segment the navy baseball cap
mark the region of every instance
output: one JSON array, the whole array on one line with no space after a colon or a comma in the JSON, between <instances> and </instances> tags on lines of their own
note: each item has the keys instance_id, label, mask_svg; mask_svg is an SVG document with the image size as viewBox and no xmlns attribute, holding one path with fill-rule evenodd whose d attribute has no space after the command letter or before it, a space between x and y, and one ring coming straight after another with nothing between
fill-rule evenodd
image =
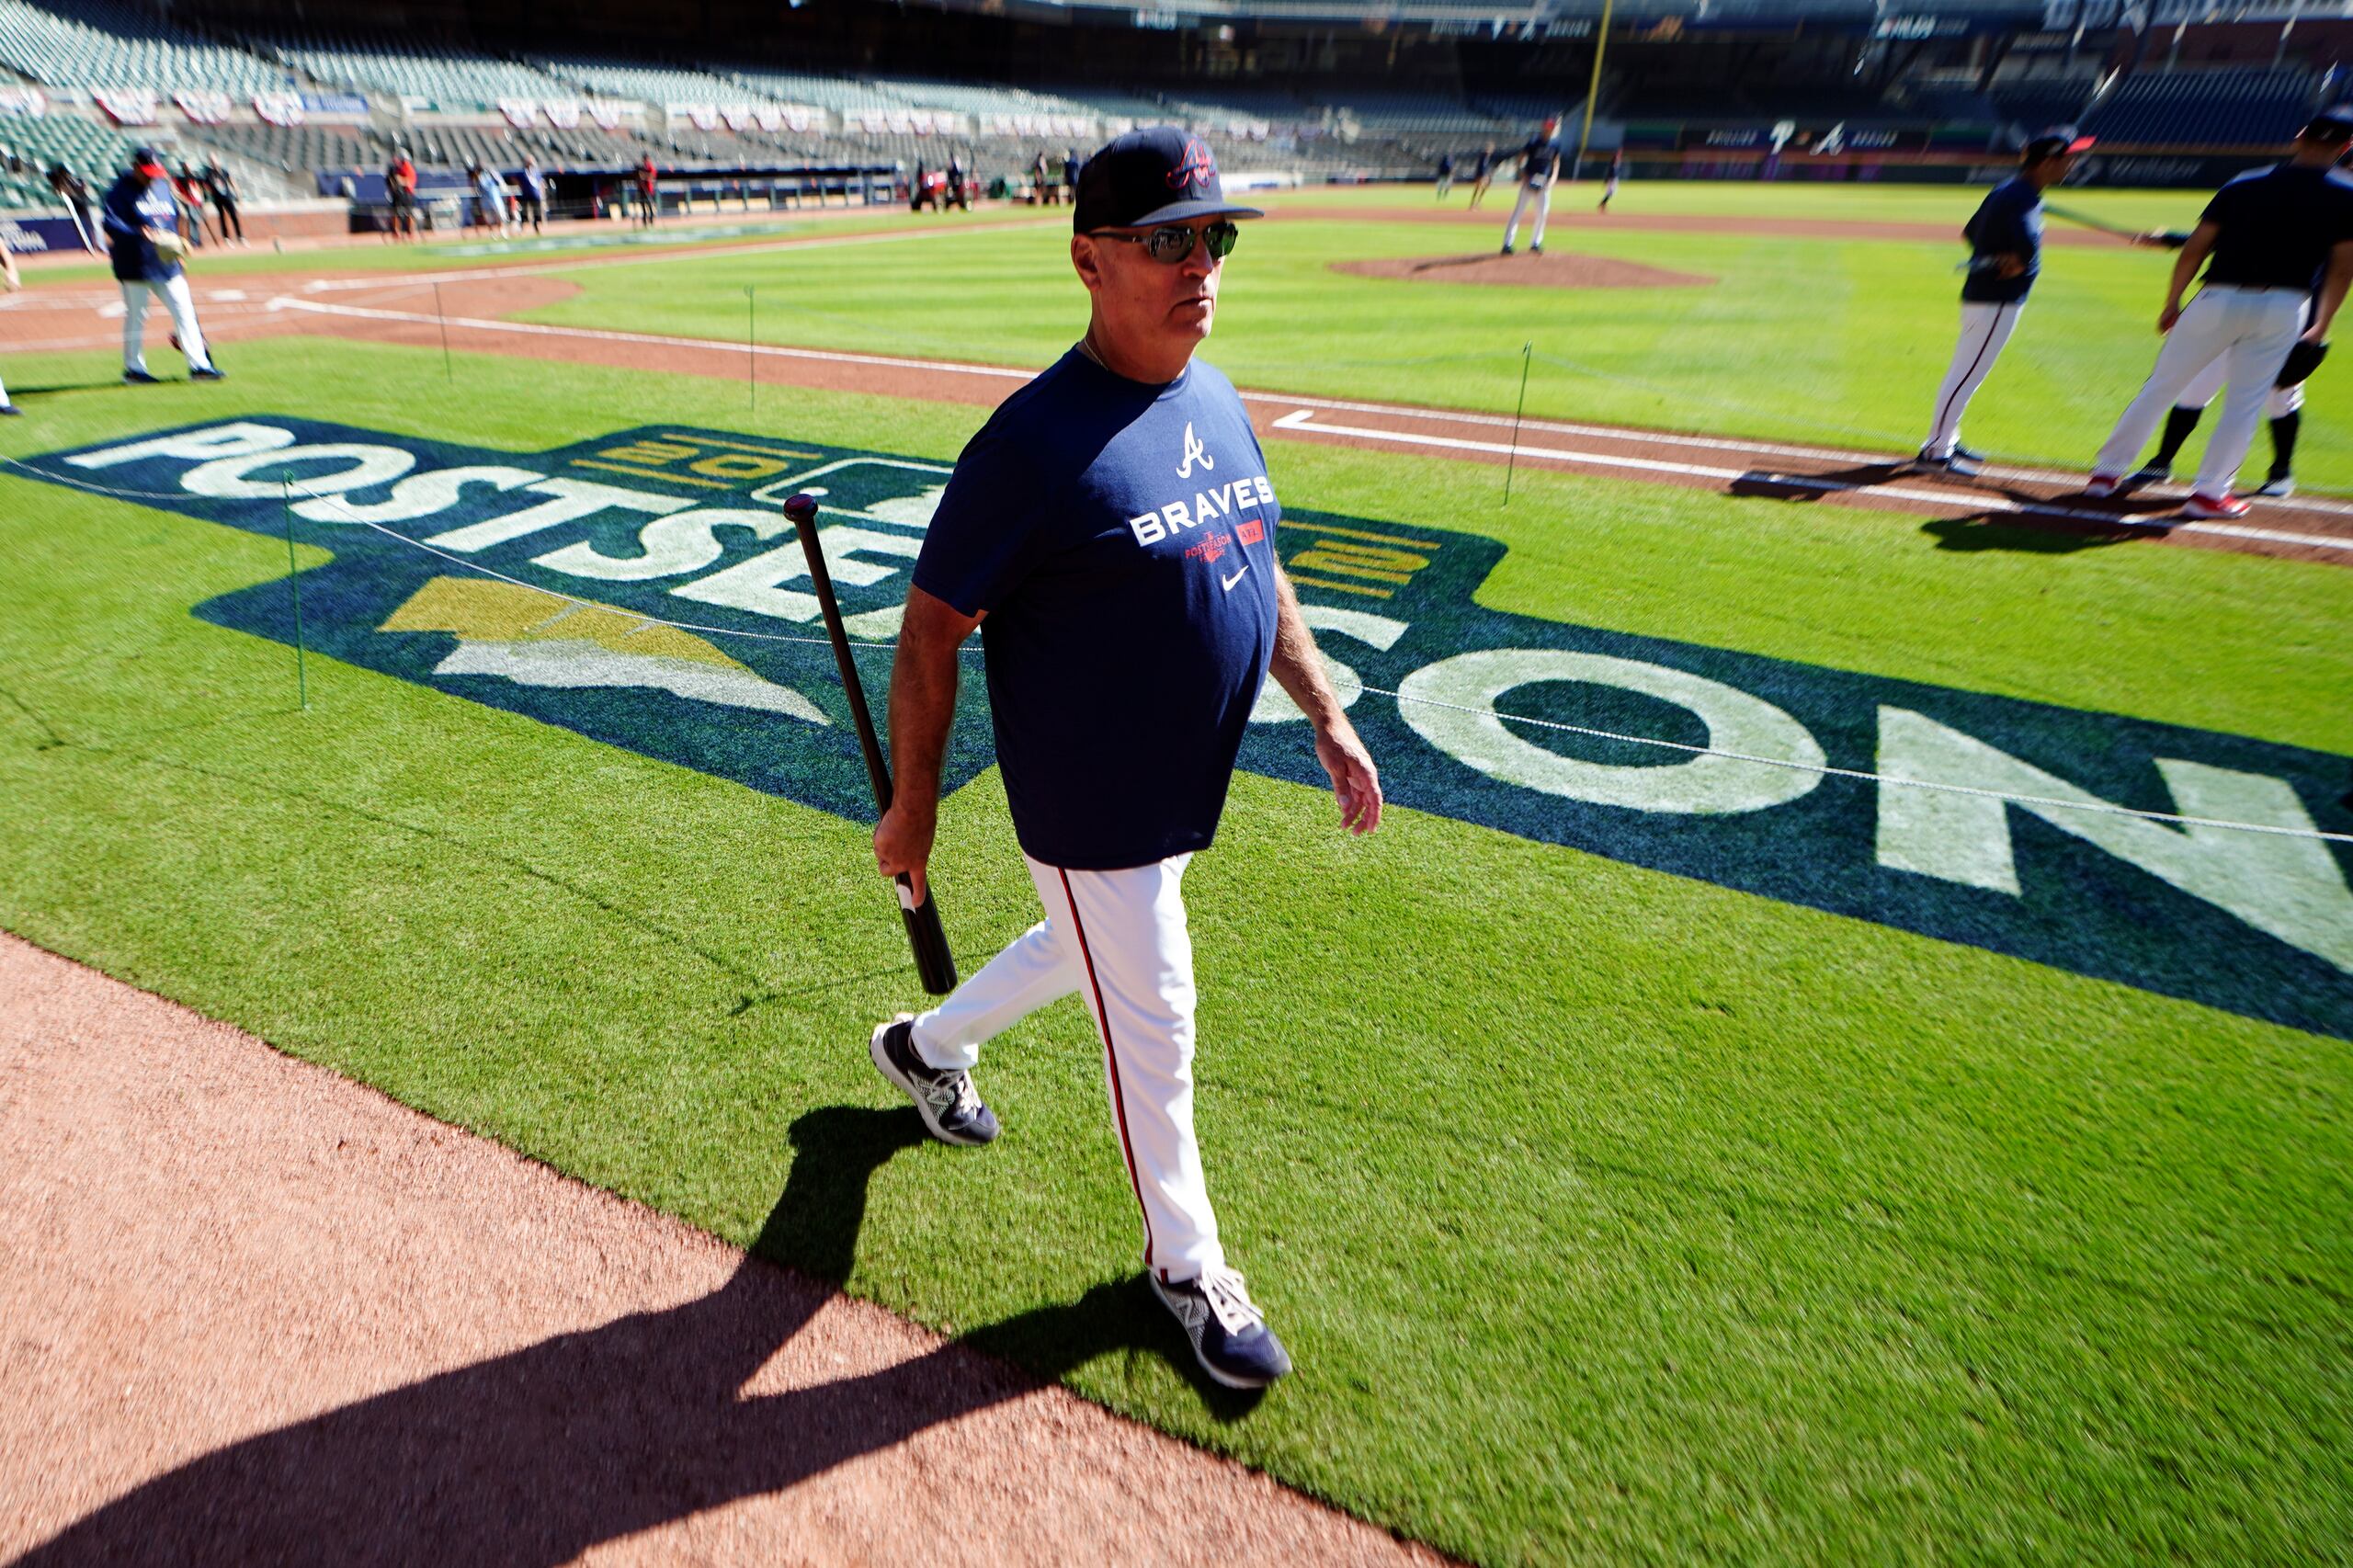
<instances>
[{"instance_id":1,"label":"navy baseball cap","mask_svg":"<svg viewBox=\"0 0 2353 1568\"><path fill-rule=\"evenodd\" d=\"M162 156L153 148L142 146L135 149L131 156L131 163L134 171L152 177L166 173Z\"/></svg>"},{"instance_id":2,"label":"navy baseball cap","mask_svg":"<svg viewBox=\"0 0 2353 1568\"><path fill-rule=\"evenodd\" d=\"M2302 139L2317 142L2335 144L2353 142L2353 104L2340 103L2319 110L2299 133Z\"/></svg>"},{"instance_id":3,"label":"navy baseball cap","mask_svg":"<svg viewBox=\"0 0 2353 1568\"><path fill-rule=\"evenodd\" d=\"M1226 200L1216 165L1206 142L1173 126L1137 130L1111 140L1086 161L1079 174L1074 216L1074 233L1084 233L1099 229L1151 226L1210 216L1253 218L1263 216L1262 210Z\"/></svg>"},{"instance_id":4,"label":"navy baseball cap","mask_svg":"<svg viewBox=\"0 0 2353 1568\"><path fill-rule=\"evenodd\" d=\"M2021 162L2028 164L2040 163L2054 157L2085 152L2096 144L2096 137L2078 134L2073 126L2062 126L2050 129L2029 139L2021 148Z\"/></svg>"}]
</instances>

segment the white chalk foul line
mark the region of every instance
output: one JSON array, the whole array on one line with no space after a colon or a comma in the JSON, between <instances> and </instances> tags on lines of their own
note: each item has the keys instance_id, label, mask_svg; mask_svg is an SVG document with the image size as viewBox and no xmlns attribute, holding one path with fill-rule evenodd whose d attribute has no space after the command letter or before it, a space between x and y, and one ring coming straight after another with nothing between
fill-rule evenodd
<instances>
[{"instance_id":1,"label":"white chalk foul line","mask_svg":"<svg viewBox=\"0 0 2353 1568\"><path fill-rule=\"evenodd\" d=\"M1752 478L1774 484L1833 494L1849 492L1915 502L1939 508L2053 517L2106 526L2213 534L2283 544L2313 546L2353 551L2353 539L2184 519L2138 517L2049 502L2021 502L2009 496L1975 491L1933 490L1900 485L1859 485L1838 481L1716 467L1559 448L1483 441L1316 421L1312 408L1300 408L1273 421L1276 428L1444 449L1730 481Z\"/></svg>"}]
</instances>

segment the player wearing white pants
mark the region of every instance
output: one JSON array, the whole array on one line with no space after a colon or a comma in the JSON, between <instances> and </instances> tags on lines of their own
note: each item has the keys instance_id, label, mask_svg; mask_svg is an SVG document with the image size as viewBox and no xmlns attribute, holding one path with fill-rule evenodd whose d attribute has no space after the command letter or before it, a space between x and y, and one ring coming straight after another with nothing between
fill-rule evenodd
<instances>
[{"instance_id":1,"label":"player wearing white pants","mask_svg":"<svg viewBox=\"0 0 2353 1568\"><path fill-rule=\"evenodd\" d=\"M1279 512L1258 443L1233 385L1192 353L1212 324L1222 261L1253 210L1227 202L1206 143L1169 127L1117 137L1083 165L1075 193L1072 260L1092 300L1082 344L1004 403L962 453L927 528L904 609L890 699L895 798L874 832L877 866L921 889L929 858L964 639L980 631L999 770L1017 834L1046 916L929 1012L881 1024L869 1041L877 1070L910 1096L933 1136L966 1147L992 1142L1000 1128L971 1082L982 1045L1015 1021L1076 991L1104 1054L1108 1099L1129 1184L1141 1210L1146 1274L1210 1377L1232 1387L1263 1387L1290 1371L1289 1358L1225 1255L1194 1129L1195 979L1181 882L1193 854L1211 846L1251 712L1270 673L1308 719L1347 828L1370 833L1380 821L1379 776L1333 691L1273 546Z\"/></svg>"},{"instance_id":2,"label":"player wearing white pants","mask_svg":"<svg viewBox=\"0 0 2353 1568\"><path fill-rule=\"evenodd\" d=\"M1964 301L1961 306L1961 328L1948 371L1938 390L1928 437L1922 446L1923 459L1949 466L1959 441L1962 416L2015 331L2026 301L2022 299L1991 303Z\"/></svg>"},{"instance_id":3,"label":"player wearing white pants","mask_svg":"<svg viewBox=\"0 0 2353 1568\"><path fill-rule=\"evenodd\" d=\"M2284 362L2300 335L2322 343L2353 278L2353 185L2332 175L2333 165L2353 143L2353 110L2340 107L2317 114L2300 134L2290 161L2235 177L2212 197L2175 263L2158 324L2166 338L2149 376L2096 457L2086 494L2097 498L2114 494L2162 418L2218 358L2228 391L2184 514L2195 517L2235 517L2248 509L2233 493L2238 472ZM2203 267L2202 288L2186 308L2179 300Z\"/></svg>"},{"instance_id":4,"label":"player wearing white pants","mask_svg":"<svg viewBox=\"0 0 2353 1568\"><path fill-rule=\"evenodd\" d=\"M161 301L169 317L176 336L192 371L211 369L211 360L185 272L178 272L160 280L119 280L119 287L125 309L123 335L125 372L148 373L144 351L144 326L151 299Z\"/></svg>"},{"instance_id":5,"label":"player wearing white pants","mask_svg":"<svg viewBox=\"0 0 2353 1568\"><path fill-rule=\"evenodd\" d=\"M120 287L125 311L123 334L125 381L153 383L144 357L144 322L151 299L160 299L168 312L193 380L216 381L223 378L210 358L179 257L183 216L160 157L150 148L134 152L131 165L111 186L103 203L103 225L108 239L112 271Z\"/></svg>"},{"instance_id":6,"label":"player wearing white pants","mask_svg":"<svg viewBox=\"0 0 2353 1568\"><path fill-rule=\"evenodd\" d=\"M1562 155L1556 137L1558 119L1547 119L1542 127L1523 147L1520 153L1521 184L1502 244L1502 255L1514 255L1520 224L1532 205L1536 213L1530 248L1534 254L1541 255L1553 187Z\"/></svg>"},{"instance_id":7,"label":"player wearing white pants","mask_svg":"<svg viewBox=\"0 0 2353 1568\"><path fill-rule=\"evenodd\" d=\"M2228 389L2193 488L2196 497L2229 498L2261 416L2274 378L2305 324L2309 295L2304 289L2210 285L2181 311L2139 393L2125 410L2095 460L2094 474L2114 481L2133 469L2140 453L2169 409L2209 366L2219 363Z\"/></svg>"},{"instance_id":8,"label":"player wearing white pants","mask_svg":"<svg viewBox=\"0 0 2353 1568\"><path fill-rule=\"evenodd\" d=\"M1949 365L1938 392L1928 430L1915 462L1966 476L1979 472L1980 456L1960 445L1962 418L1973 396L1985 381L2015 331L2029 295L2038 278L2042 230L2040 192L2065 176L2076 153L2092 143L2060 127L2029 139L2021 149L2019 172L1989 190L1961 232L1972 249L1961 291L1961 327Z\"/></svg>"},{"instance_id":9,"label":"player wearing white pants","mask_svg":"<svg viewBox=\"0 0 2353 1568\"><path fill-rule=\"evenodd\" d=\"M1184 1278L1225 1267L1194 1129L1192 1090L1195 987L1181 879L1192 857L1187 853L1135 868L1106 871L1061 869L1024 857L1048 916L1000 952L941 1005L915 1017L912 1035L917 1053L934 1068L969 1070L978 1063L981 1045L1029 1014L1077 992L1103 1044L1109 1108L1145 1227L1144 1266Z\"/></svg>"}]
</instances>

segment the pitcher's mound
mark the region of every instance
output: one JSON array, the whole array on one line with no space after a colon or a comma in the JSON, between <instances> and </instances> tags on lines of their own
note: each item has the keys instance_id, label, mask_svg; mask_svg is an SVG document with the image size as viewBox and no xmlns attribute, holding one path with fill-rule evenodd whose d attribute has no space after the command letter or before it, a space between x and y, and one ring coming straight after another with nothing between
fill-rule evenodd
<instances>
[{"instance_id":1,"label":"pitcher's mound","mask_svg":"<svg viewBox=\"0 0 2353 1568\"><path fill-rule=\"evenodd\" d=\"M1577 289L1688 287L1712 285L1718 278L1616 259L1568 252L1504 256L1490 252L1476 255L1417 258L1386 258L1332 263L1335 269L1358 276L1451 283L1497 284Z\"/></svg>"}]
</instances>

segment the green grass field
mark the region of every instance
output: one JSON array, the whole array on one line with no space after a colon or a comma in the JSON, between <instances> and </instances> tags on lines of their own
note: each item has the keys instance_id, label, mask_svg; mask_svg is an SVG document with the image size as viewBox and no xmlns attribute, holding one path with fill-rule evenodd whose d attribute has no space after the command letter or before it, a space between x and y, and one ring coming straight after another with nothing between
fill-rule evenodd
<instances>
[{"instance_id":1,"label":"green grass field","mask_svg":"<svg viewBox=\"0 0 2353 1568\"><path fill-rule=\"evenodd\" d=\"M1958 323L1960 244L1677 233L1564 224L1551 247L1714 277L1712 287L1566 290L1368 278L1333 271L1338 260L1469 255L1496 244L1508 206L1486 227L1340 220L1347 202L1318 194L1269 198L1279 210L1332 210L1335 218L1250 225L1227 271L1213 358L1240 385L1328 396L1363 395L1511 413L1520 392L1523 346L1532 346L1529 415L1905 450L1921 440ZM1072 340L1066 240L1052 226L966 237L949 259L931 244L862 248L855 254L779 252L578 275L584 291L531 319L738 339L745 329L745 287L757 289L760 335L772 341L1042 367ZM1973 446L2021 460L2085 467L2155 357L2154 323L2171 253L2108 245L2053 247L2018 333L1972 408L1965 432ZM2310 487L2353 492L2353 381L2316 375L2297 469ZM1802 190L1786 216L1961 222L1971 208L1966 193L1847 192ZM1621 199L1620 215L1637 220L1655 197L1676 214L1710 210L1732 220L1777 210L1753 187L1643 186ZM2194 223L2197 199L2171 193L2111 197L2118 221ZM1392 207L1428 196L1394 187L1346 195ZM1560 198L1563 214L1587 210L1574 187Z\"/></svg>"},{"instance_id":2,"label":"green grass field","mask_svg":"<svg viewBox=\"0 0 2353 1568\"><path fill-rule=\"evenodd\" d=\"M285 574L285 542L9 473L0 484L0 925L785 1263L841 1274L838 1215L773 1211L795 1173L866 1203L846 1287L1377 1521L1479 1562L2343 1561L2353 1523L2353 1070L2342 1040L1415 810L1348 842L1321 792L1247 773L1188 887L1201 979L1200 1126L1228 1245L1299 1359L1300 1375L1253 1408L1207 1392L1133 1278L1138 1239L1086 1015L1066 1001L995 1043L979 1078L1009 1133L980 1154L924 1143L863 1057L867 1029L918 994L861 828L835 815L424 686L313 655L301 710L290 649L191 617L191 605ZM2353 598L2341 568L2156 547L1947 550L1915 519L1521 470L1506 511L1491 468L1283 443L1268 452L1286 505L1487 536L1509 551L1478 597L1488 609L2353 755ZM1531 381L1531 412L1822 438L1817 417L1906 429L1942 365L1952 282L1938 247L1621 233L1574 245L1726 277L1703 297L1377 286L1327 270L1334 255L1438 253L1468 236L1334 222L1269 223L1245 239L1212 357L1242 383L1495 407L1523 341L1612 373ZM527 453L654 420L950 460L983 410L813 392L665 375L458 356L290 338L239 346L230 383L123 394L84 357L11 357L30 415L0 431L14 459L225 415L285 414ZM593 272L548 318L729 336L751 280L776 340L1040 363L1074 336L1079 306L1051 243L1022 233L861 250L856 266L770 254ZM2136 322L2159 259L2064 250L1971 430L2005 451L2080 457L2140 373ZM1036 917L993 769L945 802L937 880L966 971ZM2353 449L2325 372L2304 443L2315 481L2353 483ZM1502 366L1411 364L1497 337Z\"/></svg>"}]
</instances>

